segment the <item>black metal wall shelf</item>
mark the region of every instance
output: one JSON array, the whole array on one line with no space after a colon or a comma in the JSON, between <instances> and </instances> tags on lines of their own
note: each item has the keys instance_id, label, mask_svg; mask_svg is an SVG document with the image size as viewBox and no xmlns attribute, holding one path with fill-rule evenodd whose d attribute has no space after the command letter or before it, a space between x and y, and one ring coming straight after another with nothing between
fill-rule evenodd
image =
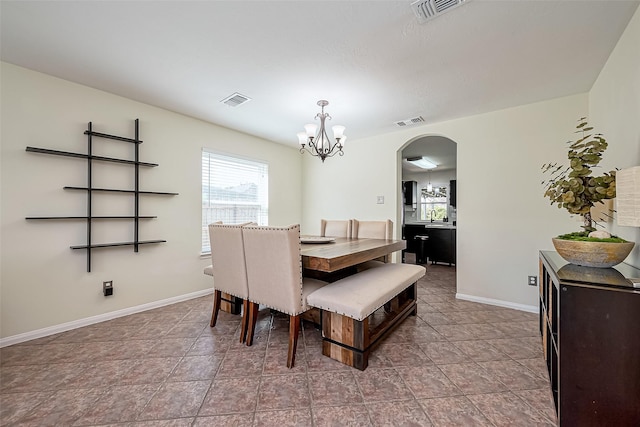
<instances>
[{"instance_id":1,"label":"black metal wall shelf","mask_svg":"<svg viewBox=\"0 0 640 427\"><path fill-rule=\"evenodd\" d=\"M26 217L27 220L86 220L87 234L87 244L70 246L72 250L82 249L87 251L87 272L91 271L91 249L124 246L134 246L134 252L138 252L138 245L163 243L167 240L139 240L139 220L158 218L154 216L145 216L139 215L139 196L145 195L175 196L179 193L169 192L143 191L139 190L139 167L157 167L158 164L139 161L139 146L143 141L139 139L139 120L135 119L135 137L131 138L96 132L92 131L92 123L88 122L88 128L84 133L87 137L87 154L27 146L26 151L30 152L83 159L87 160L88 176L86 187L66 186L62 189L85 191L87 195L87 216L52 216ZM92 161L120 163L135 166L135 181L133 190L125 189L97 188L92 186ZM94 192L108 192L134 195L134 215L116 216L96 216L92 214L92 196ZM133 241L113 243L92 243L92 224L93 220L134 220ZM97 156L92 154L93 138L102 138L131 143L135 144L134 160Z\"/></svg>"},{"instance_id":2,"label":"black metal wall shelf","mask_svg":"<svg viewBox=\"0 0 640 427\"><path fill-rule=\"evenodd\" d=\"M86 159L100 161L119 163L143 166L148 167L155 167L159 166L158 164L134 161L130 160L100 156L89 155L80 153L68 152L27 146L26 151L31 152L53 155Z\"/></svg>"},{"instance_id":3,"label":"black metal wall shelf","mask_svg":"<svg viewBox=\"0 0 640 427\"><path fill-rule=\"evenodd\" d=\"M130 242L108 243L103 244L85 245L71 246L71 249L76 249L103 248L112 247L125 246L129 246L147 244L163 243L167 240L149 240L147 241Z\"/></svg>"},{"instance_id":4,"label":"black metal wall shelf","mask_svg":"<svg viewBox=\"0 0 640 427\"><path fill-rule=\"evenodd\" d=\"M62 220L73 219L89 219L89 216L49 216L45 217L27 217L24 219L31 220L51 220L58 219ZM94 216L90 219L135 219L135 216ZM156 216L139 216L136 218L143 219L153 219L158 217Z\"/></svg>"},{"instance_id":5,"label":"black metal wall shelf","mask_svg":"<svg viewBox=\"0 0 640 427\"><path fill-rule=\"evenodd\" d=\"M103 188L92 188L90 189L86 187L79 187L65 186L64 189L69 190L78 190L107 192L128 193L134 194L137 191L133 190L109 189ZM168 192L143 191L142 191L138 191L138 194L159 195L178 195L178 193Z\"/></svg>"}]
</instances>

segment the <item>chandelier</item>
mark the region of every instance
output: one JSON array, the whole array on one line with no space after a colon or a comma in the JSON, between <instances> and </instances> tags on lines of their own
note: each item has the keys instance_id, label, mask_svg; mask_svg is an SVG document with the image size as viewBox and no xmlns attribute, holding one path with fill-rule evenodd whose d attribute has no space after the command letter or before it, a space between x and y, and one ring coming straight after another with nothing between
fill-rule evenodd
<instances>
[{"instance_id":1,"label":"chandelier","mask_svg":"<svg viewBox=\"0 0 640 427\"><path fill-rule=\"evenodd\" d=\"M321 107L321 112L316 115L315 119L320 119L320 125L319 130L316 124L308 124L304 125L305 131L297 133L298 139L301 146L300 153L304 153L305 150L312 155L320 158L323 162L328 157L334 156L335 154L344 155L343 149L346 138L344 134L345 127L340 125L336 125L332 127L335 143L332 143L326 132L325 125L325 119L331 120L331 116L324 112L324 107L330 103L325 100L318 100L317 105Z\"/></svg>"}]
</instances>

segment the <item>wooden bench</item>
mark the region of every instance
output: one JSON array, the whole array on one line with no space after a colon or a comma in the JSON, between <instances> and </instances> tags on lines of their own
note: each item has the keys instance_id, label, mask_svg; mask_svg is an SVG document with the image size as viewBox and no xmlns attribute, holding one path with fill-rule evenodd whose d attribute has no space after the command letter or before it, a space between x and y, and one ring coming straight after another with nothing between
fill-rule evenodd
<instances>
[{"instance_id":1,"label":"wooden bench","mask_svg":"<svg viewBox=\"0 0 640 427\"><path fill-rule=\"evenodd\" d=\"M416 281L425 275L426 270L422 266L410 264L385 264L361 272L329 284L308 295L307 300L308 304L321 310L321 323L323 339L323 355L327 356L363 371L367 367L369 354L381 341L407 317L417 313L416 298Z\"/></svg>"}]
</instances>

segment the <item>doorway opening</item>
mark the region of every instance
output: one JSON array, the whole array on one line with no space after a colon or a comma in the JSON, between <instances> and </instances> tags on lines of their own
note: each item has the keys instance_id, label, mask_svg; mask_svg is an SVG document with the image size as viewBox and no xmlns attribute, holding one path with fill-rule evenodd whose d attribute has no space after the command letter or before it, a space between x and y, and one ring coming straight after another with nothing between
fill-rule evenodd
<instances>
[{"instance_id":1,"label":"doorway opening","mask_svg":"<svg viewBox=\"0 0 640 427\"><path fill-rule=\"evenodd\" d=\"M401 189L401 194L399 210L402 230L402 238L406 240L406 249L403 254L403 261L428 265L439 264L455 268L457 257L456 243L457 213L458 198L457 193L457 143L449 138L437 135L424 135L407 142L399 151L399 157L401 174L398 185Z\"/></svg>"}]
</instances>

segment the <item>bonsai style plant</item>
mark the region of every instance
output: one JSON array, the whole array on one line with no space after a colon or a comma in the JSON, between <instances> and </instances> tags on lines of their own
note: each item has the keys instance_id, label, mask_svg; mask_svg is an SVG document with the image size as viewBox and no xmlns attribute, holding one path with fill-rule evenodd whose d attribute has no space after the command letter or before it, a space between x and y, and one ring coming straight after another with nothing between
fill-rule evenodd
<instances>
[{"instance_id":1,"label":"bonsai style plant","mask_svg":"<svg viewBox=\"0 0 640 427\"><path fill-rule=\"evenodd\" d=\"M557 204L558 208L564 208L571 214L582 216L584 231L571 233L559 236L553 240L557 250L564 258L573 263L596 267L609 267L622 261L632 249L634 244L614 236L605 231L597 231L593 225L597 225L591 215L591 208L597 203L601 203L606 199L616 198L616 170L606 172L599 176L594 176L592 169L597 167L608 144L602 134L593 132L593 127L589 126L587 119L583 117L578 122L576 133L580 134L580 138L575 141L568 141L569 146L568 155L569 164L547 163L542 166L543 173L550 174L550 178L542 183L545 189L544 196L550 199L552 205ZM578 261L565 257L558 245L576 247L558 240L608 243L625 243L624 248L615 246L601 246L593 247L582 245L580 251L592 257L596 255L593 251L614 250L622 250L627 252L618 262L611 260L604 262Z\"/></svg>"}]
</instances>

